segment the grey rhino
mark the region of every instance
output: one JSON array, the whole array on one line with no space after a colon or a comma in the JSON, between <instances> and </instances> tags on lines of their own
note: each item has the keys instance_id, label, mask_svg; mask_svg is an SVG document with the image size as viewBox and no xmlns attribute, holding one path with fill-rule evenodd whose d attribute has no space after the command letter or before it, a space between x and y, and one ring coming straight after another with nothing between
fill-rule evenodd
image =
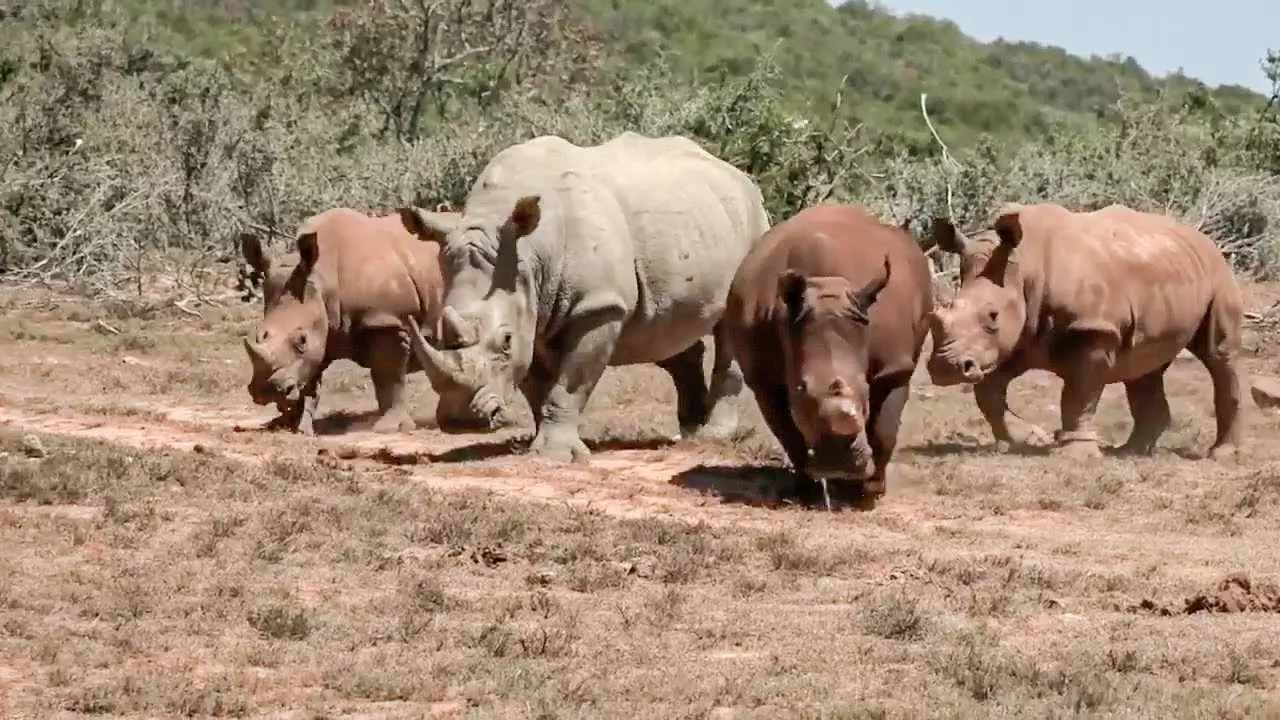
<instances>
[{"instance_id":1,"label":"grey rhino","mask_svg":"<svg viewBox=\"0 0 1280 720\"><path fill-rule=\"evenodd\" d=\"M437 243L425 242L405 231L398 214L370 216L348 208L333 208L306 219L297 230L294 253L274 258L267 255L257 235L241 235L241 252L251 268L263 278L263 318L243 343L254 370L247 389L253 401L262 406L274 401L282 414L267 425L311 435L322 372L335 360L348 359L371 371L380 416L373 427L378 433L414 430L405 399L406 373L423 369L411 352L407 328L401 318L408 315L434 335L438 329L443 290ZM458 213L425 213L443 227L459 219Z\"/></svg>"},{"instance_id":2,"label":"grey rhino","mask_svg":"<svg viewBox=\"0 0 1280 720\"><path fill-rule=\"evenodd\" d=\"M947 219L934 219L933 239L941 249L961 255L960 286L952 303L940 303L930 323L934 346L926 367L935 385L973 384L976 402L1001 447L1035 438L1048 439L1047 433L1009 411L1006 392L1011 381L1030 369L1046 369L1062 378L1060 443L1065 454L1095 458L1101 453L1093 417L1105 385L1123 382L1135 424L1123 452L1148 455L1172 420L1162 378L1181 349L1186 348L1206 366L1212 381L1218 433L1209 453L1215 457L1234 454L1243 442L1242 381L1239 363L1243 316L1243 299L1231 269L1210 238L1173 218L1114 204L1092 212L1073 212L1056 203L1007 204L995 212L989 228L966 239Z\"/></svg>"},{"instance_id":3,"label":"grey rhino","mask_svg":"<svg viewBox=\"0 0 1280 720\"><path fill-rule=\"evenodd\" d=\"M681 433L725 438L737 428L741 374L724 340L721 320L732 275L749 248L770 226L760 190L749 176L684 137L649 137L627 132L597 146L581 147L555 136L543 136L504 149L491 160L473 184L461 218L455 225L413 208L400 209L405 226L421 238L442 242L441 262L446 284L441 350L415 340L422 362L452 379L441 392L491 420L490 429L511 421L504 403L508 388L519 387L533 411L537 430L529 450L552 460L585 462L591 454L579 435L583 409L606 367L653 362L664 369L676 384ZM704 335L715 333L714 366L709 391L703 375Z\"/></svg>"}]
</instances>

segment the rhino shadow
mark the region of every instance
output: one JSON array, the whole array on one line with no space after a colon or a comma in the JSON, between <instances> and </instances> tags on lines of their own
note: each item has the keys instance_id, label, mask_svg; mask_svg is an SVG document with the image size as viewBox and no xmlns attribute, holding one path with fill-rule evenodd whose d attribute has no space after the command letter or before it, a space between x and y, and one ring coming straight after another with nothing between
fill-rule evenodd
<instances>
[{"instance_id":1,"label":"rhino shadow","mask_svg":"<svg viewBox=\"0 0 1280 720\"><path fill-rule=\"evenodd\" d=\"M773 509L796 508L811 510L825 510L825 504L820 495L798 493L796 489L793 475L789 468L773 465L725 465L701 464L675 474L668 482L672 485L703 494L718 497L722 503ZM863 511L874 508L834 489L831 493L832 509L845 509Z\"/></svg>"},{"instance_id":2,"label":"rhino shadow","mask_svg":"<svg viewBox=\"0 0 1280 720\"><path fill-rule=\"evenodd\" d=\"M1049 457L1051 448L1028 445L1015 445L1006 451L999 451L995 443L928 442L923 444L902 447L896 451L895 456L908 457L936 458L963 455L987 456L1006 455L1032 457Z\"/></svg>"},{"instance_id":3,"label":"rhino shadow","mask_svg":"<svg viewBox=\"0 0 1280 720\"><path fill-rule=\"evenodd\" d=\"M527 450L532 440L532 433L500 440L487 440L469 444L429 455L430 461L441 463L456 463L471 462L521 454ZM651 437L649 438L606 438L596 439L584 438L584 443L592 453L632 450L655 450L669 447L677 442L669 438Z\"/></svg>"}]
</instances>

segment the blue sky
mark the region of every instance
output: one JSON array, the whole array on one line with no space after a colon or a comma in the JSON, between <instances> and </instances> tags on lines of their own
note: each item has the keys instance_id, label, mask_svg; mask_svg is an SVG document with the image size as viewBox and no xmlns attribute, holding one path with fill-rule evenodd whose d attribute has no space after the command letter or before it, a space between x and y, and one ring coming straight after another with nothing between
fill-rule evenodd
<instances>
[{"instance_id":1,"label":"blue sky","mask_svg":"<svg viewBox=\"0 0 1280 720\"><path fill-rule=\"evenodd\" d=\"M1148 71L1161 76L1181 68L1185 74L1211 85L1236 84L1269 94L1270 87L1258 64L1270 47L1280 49L1280 3L1273 0L1042 0L1033 3L1027 0L880 0L874 3L899 15L910 11L951 19L967 34L985 42L1001 37L1011 41L1028 41L1059 46L1074 54L1085 56L1118 53L1134 57Z\"/></svg>"}]
</instances>

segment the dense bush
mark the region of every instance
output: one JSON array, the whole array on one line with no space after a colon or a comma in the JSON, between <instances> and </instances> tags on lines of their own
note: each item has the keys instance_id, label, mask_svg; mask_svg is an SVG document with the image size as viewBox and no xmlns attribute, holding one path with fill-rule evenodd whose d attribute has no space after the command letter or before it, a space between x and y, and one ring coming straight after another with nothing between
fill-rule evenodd
<instances>
[{"instance_id":1,"label":"dense bush","mask_svg":"<svg viewBox=\"0 0 1280 720\"><path fill-rule=\"evenodd\" d=\"M1280 213L1280 132L1272 115L1244 118L1217 110L1211 97L1196 94L1121 108L1117 126L1050 125L1047 140L1028 144L989 139L948 154L895 143L886 128L848 128L835 108L802 117L786 102L778 73L766 64L751 72L687 84L658 61L642 68L603 61L611 49L572 19L562 0L451 0L435 4L372 0L273 21L259 17L259 41L216 59L162 41L125 8L109 0L43 0L0 7L0 272L12 280L64 281L95 293L210 293L233 277L234 237L249 228L285 243L301 219L336 204L380 212L401 203L461 202L478 171L496 151L531 136L553 132L578 142L597 142L623 131L686 134L758 178L775 219L829 197L861 201L893 221L950 212L963 222L975 222L1000 201L1045 198L1088 207L1115 201L1170 210L1205 226L1246 269L1269 267ZM838 102L834 86L823 102Z\"/></svg>"}]
</instances>

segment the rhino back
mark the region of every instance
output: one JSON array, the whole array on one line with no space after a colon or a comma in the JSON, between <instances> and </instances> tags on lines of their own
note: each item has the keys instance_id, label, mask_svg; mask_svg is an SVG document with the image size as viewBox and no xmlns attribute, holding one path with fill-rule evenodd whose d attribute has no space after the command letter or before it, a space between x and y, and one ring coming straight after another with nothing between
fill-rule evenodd
<instances>
[{"instance_id":1,"label":"rhino back","mask_svg":"<svg viewBox=\"0 0 1280 720\"><path fill-rule=\"evenodd\" d=\"M597 146L579 147L558 138L538 138L499 152L482 173L467 201L467 216L495 220L505 216L518 196L537 193L542 196L542 216L537 232L521 241L521 254L536 257L544 287L538 288L542 327L557 328L572 311L574 299L604 294L618 298L630 313L612 360L618 365L666 358L710 331L721 314L733 272L751 244L769 227L760 191L749 176L706 152L693 141L679 137L651 138L627 132Z\"/></svg>"},{"instance_id":2,"label":"rhino back","mask_svg":"<svg viewBox=\"0 0 1280 720\"><path fill-rule=\"evenodd\" d=\"M1239 294L1228 264L1209 238L1173 219L1120 206L1110 206L1090 213L1071 213L1056 207L1031 207L1023 210L1024 240L1018 254L1031 262L1034 283L1040 285L1041 321L1057 314L1059 326L1075 321L1101 321L1115 326L1133 352L1162 357L1185 346L1200 326L1212 301L1223 292Z\"/></svg>"},{"instance_id":3,"label":"rhino back","mask_svg":"<svg viewBox=\"0 0 1280 720\"><path fill-rule=\"evenodd\" d=\"M347 329L398 326L400 317L412 314L421 322L433 323L441 286L437 244L419 240L404 229L396 215L374 217L352 211L331 216L317 229L320 252L319 268L322 274L327 304L339 308L343 327Z\"/></svg>"},{"instance_id":4,"label":"rhino back","mask_svg":"<svg viewBox=\"0 0 1280 720\"><path fill-rule=\"evenodd\" d=\"M727 317L733 329L735 345L754 357L747 362L758 372L782 367L779 328L787 320L778 312L777 277L789 268L810 276L837 276L846 278L857 288L883 276L885 260L889 262L889 280L868 313L870 324L869 371L879 374L906 372L914 368L928 330L926 319L932 308L932 277L924 253L904 231L884 224L856 205L825 204L808 207L770 229L746 257L733 281L731 307Z\"/></svg>"}]
</instances>

